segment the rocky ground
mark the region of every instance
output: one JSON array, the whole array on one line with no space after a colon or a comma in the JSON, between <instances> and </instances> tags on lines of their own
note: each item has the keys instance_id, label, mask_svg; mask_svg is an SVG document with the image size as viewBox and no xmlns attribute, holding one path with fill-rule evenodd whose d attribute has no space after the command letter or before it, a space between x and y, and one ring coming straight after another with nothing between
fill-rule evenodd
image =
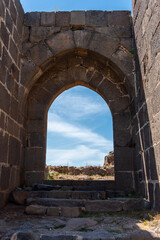
<instances>
[{"instance_id":1,"label":"rocky ground","mask_svg":"<svg viewBox=\"0 0 160 240\"><path fill-rule=\"evenodd\" d=\"M121 239L130 240L135 239L137 240L160 239L160 219L159 215L154 216L153 212L139 211L123 213L123 212L114 214L112 213L108 214L92 213L86 213L77 218L56 217L44 216L31 216L24 214L25 207L11 204L0 211L0 239L5 240L73 240L90 240L94 239L99 240L123 240Z\"/></svg>"},{"instance_id":2,"label":"rocky ground","mask_svg":"<svg viewBox=\"0 0 160 240\"><path fill-rule=\"evenodd\" d=\"M88 166L84 167L64 166L46 166L46 172L45 170L46 178L46 179L51 180L114 180L114 153L113 151L108 154L110 155L105 156L104 163L104 165L102 166Z\"/></svg>"}]
</instances>

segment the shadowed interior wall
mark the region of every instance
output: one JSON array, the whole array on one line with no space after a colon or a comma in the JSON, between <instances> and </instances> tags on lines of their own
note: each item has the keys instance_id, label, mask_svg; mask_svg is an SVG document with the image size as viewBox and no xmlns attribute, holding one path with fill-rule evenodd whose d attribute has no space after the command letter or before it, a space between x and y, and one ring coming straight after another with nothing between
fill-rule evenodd
<instances>
[{"instance_id":1,"label":"shadowed interior wall","mask_svg":"<svg viewBox=\"0 0 160 240\"><path fill-rule=\"evenodd\" d=\"M142 1L138 0L132 0L133 8L133 18L135 37L136 46L135 47L136 79L135 86L136 91L135 108L135 114L133 118L136 120L134 125L136 137L136 158L135 165L136 173L135 177L138 191L144 196L148 195L153 206L160 210L160 194L159 185L160 163L160 83L160 12L160 0L146 0Z\"/></svg>"},{"instance_id":2,"label":"shadowed interior wall","mask_svg":"<svg viewBox=\"0 0 160 240\"><path fill-rule=\"evenodd\" d=\"M21 164L23 160L22 153L22 140L21 135L23 126L20 118L18 112L19 99L18 98L20 86L20 60L22 48L22 33L24 12L19 1L9 0L11 1L4 0L0 0L0 208L4 204L9 194L16 186L20 185L20 178Z\"/></svg>"}]
</instances>

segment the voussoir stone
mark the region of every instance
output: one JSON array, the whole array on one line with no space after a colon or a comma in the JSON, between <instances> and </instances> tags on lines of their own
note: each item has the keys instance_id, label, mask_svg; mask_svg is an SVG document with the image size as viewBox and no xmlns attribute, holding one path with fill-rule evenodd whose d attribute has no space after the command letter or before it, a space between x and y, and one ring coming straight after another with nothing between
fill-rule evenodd
<instances>
[{"instance_id":1,"label":"voussoir stone","mask_svg":"<svg viewBox=\"0 0 160 240\"><path fill-rule=\"evenodd\" d=\"M49 39L48 37L47 43L52 50L55 54L65 50L71 49L75 47L75 45L73 39L73 33L72 31L68 31L66 32L62 32L52 36Z\"/></svg>"}]
</instances>

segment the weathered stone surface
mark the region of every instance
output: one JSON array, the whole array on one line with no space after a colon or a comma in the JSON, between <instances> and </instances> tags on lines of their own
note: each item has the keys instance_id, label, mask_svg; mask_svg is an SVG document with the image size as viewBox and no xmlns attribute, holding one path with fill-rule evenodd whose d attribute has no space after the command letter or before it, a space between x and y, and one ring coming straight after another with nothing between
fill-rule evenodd
<instances>
[{"instance_id":1,"label":"weathered stone surface","mask_svg":"<svg viewBox=\"0 0 160 240\"><path fill-rule=\"evenodd\" d=\"M107 26L108 24L108 16L107 12L101 11L87 11L86 14L86 25L89 26Z\"/></svg>"},{"instance_id":2,"label":"weathered stone surface","mask_svg":"<svg viewBox=\"0 0 160 240\"><path fill-rule=\"evenodd\" d=\"M9 38L9 33L6 28L3 22L1 22L1 39L7 48L8 48Z\"/></svg>"},{"instance_id":3,"label":"weathered stone surface","mask_svg":"<svg viewBox=\"0 0 160 240\"><path fill-rule=\"evenodd\" d=\"M25 202L29 195L29 192L25 191L13 191L12 193L13 201L16 203L21 205L25 204Z\"/></svg>"},{"instance_id":4,"label":"weathered stone surface","mask_svg":"<svg viewBox=\"0 0 160 240\"><path fill-rule=\"evenodd\" d=\"M54 26L55 24L55 13L53 12L48 13L46 12L42 12L41 15L41 25L44 26L49 26L47 27L51 26Z\"/></svg>"},{"instance_id":5,"label":"weathered stone surface","mask_svg":"<svg viewBox=\"0 0 160 240\"><path fill-rule=\"evenodd\" d=\"M88 31L78 30L74 32L74 39L76 46L76 47L85 48L87 49L90 43L92 35L91 31Z\"/></svg>"},{"instance_id":6,"label":"weathered stone surface","mask_svg":"<svg viewBox=\"0 0 160 240\"><path fill-rule=\"evenodd\" d=\"M47 40L47 43L52 50L55 54L65 50L71 49L75 47L73 39L73 35L72 31L68 31L66 32L62 32L51 37Z\"/></svg>"},{"instance_id":7,"label":"weathered stone surface","mask_svg":"<svg viewBox=\"0 0 160 240\"><path fill-rule=\"evenodd\" d=\"M108 200L98 201L100 200L97 200L93 201L86 201L85 203L85 207L86 211L97 212L114 212L112 211L117 212L122 211L123 205L121 202L112 201Z\"/></svg>"},{"instance_id":8,"label":"weathered stone surface","mask_svg":"<svg viewBox=\"0 0 160 240\"><path fill-rule=\"evenodd\" d=\"M47 214L46 212L47 216L53 216L57 217L60 216L61 212L61 209L58 207L51 207L47 208Z\"/></svg>"},{"instance_id":9,"label":"weathered stone surface","mask_svg":"<svg viewBox=\"0 0 160 240\"><path fill-rule=\"evenodd\" d=\"M45 40L46 38L59 31L59 28L57 27L45 27L42 26L38 27L32 27L30 31L30 41L32 42L36 42L36 43L40 41Z\"/></svg>"},{"instance_id":10,"label":"weathered stone surface","mask_svg":"<svg viewBox=\"0 0 160 240\"><path fill-rule=\"evenodd\" d=\"M31 215L45 215L47 210L47 208L43 206L37 205L29 205L31 206L27 206L25 210L25 213Z\"/></svg>"},{"instance_id":11,"label":"weathered stone surface","mask_svg":"<svg viewBox=\"0 0 160 240\"><path fill-rule=\"evenodd\" d=\"M67 226L66 227L70 229L78 231L79 230L86 226L91 227L91 226L95 226L97 223L98 222L94 220L87 218L89 219L83 218L78 218L74 219L75 218L71 219L67 222Z\"/></svg>"},{"instance_id":12,"label":"weathered stone surface","mask_svg":"<svg viewBox=\"0 0 160 240\"><path fill-rule=\"evenodd\" d=\"M61 209L61 216L66 217L79 217L80 213L82 212L82 208L76 207L64 207L62 208Z\"/></svg>"},{"instance_id":13,"label":"weathered stone surface","mask_svg":"<svg viewBox=\"0 0 160 240\"><path fill-rule=\"evenodd\" d=\"M70 24L73 25L85 25L85 11L72 11L71 14L71 20Z\"/></svg>"},{"instance_id":14,"label":"weathered stone surface","mask_svg":"<svg viewBox=\"0 0 160 240\"><path fill-rule=\"evenodd\" d=\"M70 12L56 12L56 22L55 23L57 27L63 27L71 25L70 24Z\"/></svg>"},{"instance_id":15,"label":"weathered stone surface","mask_svg":"<svg viewBox=\"0 0 160 240\"><path fill-rule=\"evenodd\" d=\"M26 26L30 26L28 27L33 26L39 26L40 24L40 18L41 14L38 12L32 12L30 13L26 13L24 19L24 25Z\"/></svg>"},{"instance_id":16,"label":"weathered stone surface","mask_svg":"<svg viewBox=\"0 0 160 240\"><path fill-rule=\"evenodd\" d=\"M19 240L29 240L27 239L34 240L38 240L37 236L33 233L25 232L18 232L14 233L11 237L10 240L16 240L14 239Z\"/></svg>"},{"instance_id":17,"label":"weathered stone surface","mask_svg":"<svg viewBox=\"0 0 160 240\"><path fill-rule=\"evenodd\" d=\"M133 171L133 167L135 154L135 150L134 148L124 147L115 147L115 170L118 171Z\"/></svg>"},{"instance_id":18,"label":"weathered stone surface","mask_svg":"<svg viewBox=\"0 0 160 240\"><path fill-rule=\"evenodd\" d=\"M140 210L146 208L144 207L149 208L149 201L148 204L145 200L141 199L130 199L126 201L123 206L123 210L126 211Z\"/></svg>"},{"instance_id":19,"label":"weathered stone surface","mask_svg":"<svg viewBox=\"0 0 160 240\"><path fill-rule=\"evenodd\" d=\"M108 12L108 25L112 25L112 26L114 25L119 26L117 25L126 26L131 25L131 12L129 11L115 11L111 12Z\"/></svg>"}]
</instances>

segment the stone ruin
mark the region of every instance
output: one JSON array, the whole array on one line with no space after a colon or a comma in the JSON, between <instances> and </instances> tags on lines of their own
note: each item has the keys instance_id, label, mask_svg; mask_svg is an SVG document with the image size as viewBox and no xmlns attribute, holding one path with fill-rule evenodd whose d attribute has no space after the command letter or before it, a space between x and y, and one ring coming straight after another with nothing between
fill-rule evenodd
<instances>
[{"instance_id":1,"label":"stone ruin","mask_svg":"<svg viewBox=\"0 0 160 240\"><path fill-rule=\"evenodd\" d=\"M160 126L160 73L159 69L160 55L160 0L133 0L133 18L130 11L88 11L56 12L38 12L24 13L19 0L0 0L0 208L6 203L10 192L16 187L24 185L29 186L35 183L41 183L44 179L46 144L47 114L49 107L56 97L65 90L78 85L86 86L100 94L107 103L111 111L113 120L115 178L113 184L115 189L119 190L134 191L147 198L153 207L160 210L160 194L159 185L160 163L160 136L159 132Z\"/></svg>"}]
</instances>

